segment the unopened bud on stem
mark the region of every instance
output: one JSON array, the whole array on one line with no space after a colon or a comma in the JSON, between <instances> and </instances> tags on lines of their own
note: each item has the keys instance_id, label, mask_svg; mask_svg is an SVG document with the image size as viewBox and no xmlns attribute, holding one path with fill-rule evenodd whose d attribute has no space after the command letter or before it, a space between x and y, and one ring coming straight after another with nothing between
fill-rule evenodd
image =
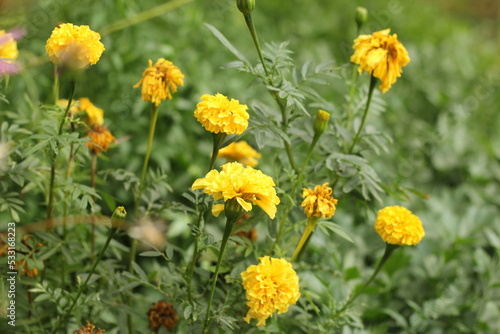
<instances>
[{"instance_id":1,"label":"unopened bud on stem","mask_svg":"<svg viewBox=\"0 0 500 334\"><path fill-rule=\"evenodd\" d=\"M314 127L314 132L315 136L319 136L323 134L327 127L329 122L330 114L327 112L323 110L318 110L316 118L314 124L313 129Z\"/></svg>"},{"instance_id":2,"label":"unopened bud on stem","mask_svg":"<svg viewBox=\"0 0 500 334\"><path fill-rule=\"evenodd\" d=\"M360 30L367 21L368 16L368 12L366 8L362 7L357 7L356 9L356 13L355 20L357 25L358 31Z\"/></svg>"},{"instance_id":3,"label":"unopened bud on stem","mask_svg":"<svg viewBox=\"0 0 500 334\"><path fill-rule=\"evenodd\" d=\"M251 13L255 7L255 0L236 0L238 9L245 15L247 15Z\"/></svg>"}]
</instances>

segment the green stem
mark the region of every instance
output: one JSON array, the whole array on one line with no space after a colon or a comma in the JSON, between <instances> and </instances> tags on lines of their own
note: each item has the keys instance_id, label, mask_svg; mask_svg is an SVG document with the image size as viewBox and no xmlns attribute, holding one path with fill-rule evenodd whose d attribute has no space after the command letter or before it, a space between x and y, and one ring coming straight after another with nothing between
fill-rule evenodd
<instances>
[{"instance_id":1,"label":"green stem","mask_svg":"<svg viewBox=\"0 0 500 334\"><path fill-rule=\"evenodd\" d=\"M47 219L51 219L53 215L53 209L54 189L56 165L56 156L55 151L52 155L52 161L50 178L49 189L49 196L47 210ZM60 122L58 133L58 138L62 133L63 128L74 97L76 89L76 80L71 79L70 84L70 95L66 109L63 117ZM58 146L60 145L56 144Z\"/></svg>"},{"instance_id":2,"label":"green stem","mask_svg":"<svg viewBox=\"0 0 500 334\"><path fill-rule=\"evenodd\" d=\"M357 86L356 86L358 70L356 65L354 65L352 69L351 80L351 84L349 92L349 99L348 103L347 112L346 129L348 129L349 128L353 118L352 107L352 105Z\"/></svg>"},{"instance_id":3,"label":"green stem","mask_svg":"<svg viewBox=\"0 0 500 334\"><path fill-rule=\"evenodd\" d=\"M362 131L368 114L369 108L372 98L373 93L377 80L378 79L373 76L371 76L369 89L367 101L362 119L362 120L351 146L348 151L348 154L351 154L360 137Z\"/></svg>"},{"instance_id":4,"label":"green stem","mask_svg":"<svg viewBox=\"0 0 500 334\"><path fill-rule=\"evenodd\" d=\"M207 307L206 312L205 320L203 328L203 333L207 333L209 328L207 328L210 318L210 312L212 304L218 277L220 266L223 260L227 245L234 223L238 220L233 217L229 218L228 216L222 240L218 258L216 266L212 283L211 290Z\"/></svg>"},{"instance_id":5,"label":"green stem","mask_svg":"<svg viewBox=\"0 0 500 334\"><path fill-rule=\"evenodd\" d=\"M321 135L319 135L315 134L311 143L309 147L308 152L306 158L305 158L301 169L298 177L298 181L299 183L301 182L301 178L303 175L310 159L313 153L315 147Z\"/></svg>"},{"instance_id":6,"label":"green stem","mask_svg":"<svg viewBox=\"0 0 500 334\"><path fill-rule=\"evenodd\" d=\"M54 104L58 104L57 103L59 99L59 74L57 66L54 66L54 79L53 90Z\"/></svg>"},{"instance_id":7,"label":"green stem","mask_svg":"<svg viewBox=\"0 0 500 334\"><path fill-rule=\"evenodd\" d=\"M58 330L62 323L64 323L68 317L71 313L77 302L82 293L86 287L98 264L102 258L105 251L109 245L113 237L117 230L117 227L112 227L109 235L101 251L98 256L97 260L94 263L84 283L79 286L78 292L71 305L59 322L54 327L52 331L53 334L57 333Z\"/></svg>"},{"instance_id":8,"label":"green stem","mask_svg":"<svg viewBox=\"0 0 500 334\"><path fill-rule=\"evenodd\" d=\"M369 279L365 282L363 286L354 293L348 300L340 310L336 311L335 316L339 315L349 307L362 293L374 279L380 271L385 263L389 259L393 252L395 250L400 246L386 243L386 248L382 258L379 263L375 270Z\"/></svg>"},{"instance_id":9,"label":"green stem","mask_svg":"<svg viewBox=\"0 0 500 334\"><path fill-rule=\"evenodd\" d=\"M245 21L250 32L255 46L266 76L269 76L269 72L267 69L261 49L257 34L252 18L251 14L244 14Z\"/></svg>"},{"instance_id":10,"label":"green stem","mask_svg":"<svg viewBox=\"0 0 500 334\"><path fill-rule=\"evenodd\" d=\"M302 236L296 248L290 261L291 262L293 262L301 251L306 242L313 231L317 223L318 219L313 217L314 218L309 218L306 227Z\"/></svg>"}]
</instances>

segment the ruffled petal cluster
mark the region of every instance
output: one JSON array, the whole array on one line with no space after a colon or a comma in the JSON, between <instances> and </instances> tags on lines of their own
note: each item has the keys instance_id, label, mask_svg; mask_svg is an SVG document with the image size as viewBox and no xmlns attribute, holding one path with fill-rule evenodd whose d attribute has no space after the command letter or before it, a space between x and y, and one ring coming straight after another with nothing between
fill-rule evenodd
<instances>
[{"instance_id":1,"label":"ruffled petal cluster","mask_svg":"<svg viewBox=\"0 0 500 334\"><path fill-rule=\"evenodd\" d=\"M252 204L259 206L273 220L277 210L276 206L280 203L279 197L276 195L275 184L272 178L251 167L245 167L241 164L236 162L231 163L227 163L222 166L222 171L212 170L203 178L198 179L192 184L192 189L204 189L204 192L210 195L216 200L223 199L225 202L231 199L235 199L242 208L247 212L252 210ZM215 204L212 208L212 213L217 217L224 209L224 204Z\"/></svg>"},{"instance_id":2,"label":"ruffled petal cluster","mask_svg":"<svg viewBox=\"0 0 500 334\"><path fill-rule=\"evenodd\" d=\"M88 121L87 119L87 124L90 126L99 125L103 125L104 123L104 113L103 109L97 107L87 98L80 98L79 101L80 106L80 110L85 111L87 115Z\"/></svg>"},{"instance_id":3,"label":"ruffled petal cluster","mask_svg":"<svg viewBox=\"0 0 500 334\"><path fill-rule=\"evenodd\" d=\"M0 57L3 61L7 62L11 62L17 58L18 54L17 43L10 33L8 33L4 30L0 30Z\"/></svg>"},{"instance_id":4,"label":"ruffled petal cluster","mask_svg":"<svg viewBox=\"0 0 500 334\"><path fill-rule=\"evenodd\" d=\"M96 154L98 154L103 151L107 151L109 147L116 139L111 133L105 126L95 125L92 130L90 130L86 137L90 137L90 140L85 143L87 147L91 150Z\"/></svg>"},{"instance_id":5,"label":"ruffled petal cluster","mask_svg":"<svg viewBox=\"0 0 500 334\"><path fill-rule=\"evenodd\" d=\"M335 214L337 202L339 201L332 196L332 188L328 187L328 183L323 183L325 184L315 186L314 190L305 188L303 190L303 197L304 199L301 205L308 218L316 217L319 218L331 218Z\"/></svg>"},{"instance_id":6,"label":"ruffled petal cluster","mask_svg":"<svg viewBox=\"0 0 500 334\"><path fill-rule=\"evenodd\" d=\"M151 102L157 106L165 99L172 99L172 93L177 92L177 85L183 86L183 80L184 76L180 69L170 61L161 58L153 65L151 60L148 61L149 67L142 73L142 79L132 87L137 88L141 86L142 100Z\"/></svg>"},{"instance_id":7,"label":"ruffled petal cluster","mask_svg":"<svg viewBox=\"0 0 500 334\"><path fill-rule=\"evenodd\" d=\"M54 64L68 66L74 69L80 69L90 65L96 64L105 49L103 44L100 41L100 34L91 30L87 25L78 26L70 23L64 23L55 28L52 33L46 44L46 50L51 60Z\"/></svg>"},{"instance_id":8,"label":"ruffled petal cluster","mask_svg":"<svg viewBox=\"0 0 500 334\"><path fill-rule=\"evenodd\" d=\"M249 323L252 318L258 320L257 326L265 325L267 319L276 311L280 314L288 311L289 306L295 304L300 297L299 284L299 278L291 264L284 259L271 258L268 256L260 257L260 264L249 266L246 271L241 273L243 287L246 291L247 304L250 308L244 320Z\"/></svg>"},{"instance_id":9,"label":"ruffled petal cluster","mask_svg":"<svg viewBox=\"0 0 500 334\"><path fill-rule=\"evenodd\" d=\"M166 328L170 332L172 332L177 324L179 319L177 314L171 303L163 301L160 301L152 305L151 308L147 312L149 324L149 328L157 333L162 326Z\"/></svg>"},{"instance_id":10,"label":"ruffled petal cluster","mask_svg":"<svg viewBox=\"0 0 500 334\"><path fill-rule=\"evenodd\" d=\"M204 101L198 103L194 115L207 131L214 133L237 134L241 134L247 129L249 116L247 111L248 107L239 103L239 101L234 99L229 100L227 97L219 93L212 95L205 94L200 98Z\"/></svg>"},{"instance_id":11,"label":"ruffled petal cluster","mask_svg":"<svg viewBox=\"0 0 500 334\"><path fill-rule=\"evenodd\" d=\"M425 234L422 223L419 218L406 208L399 206L392 206L379 210L374 227L376 231L386 243L398 245L416 245L421 241Z\"/></svg>"},{"instance_id":12,"label":"ruffled petal cluster","mask_svg":"<svg viewBox=\"0 0 500 334\"><path fill-rule=\"evenodd\" d=\"M96 327L91 323L87 320L87 324L83 326L82 326L77 330L72 333L74 334L104 334L105 330L99 329L95 329Z\"/></svg>"},{"instance_id":13,"label":"ruffled petal cluster","mask_svg":"<svg viewBox=\"0 0 500 334\"><path fill-rule=\"evenodd\" d=\"M255 167L258 163L257 159L261 158L261 154L256 151L245 141L237 141L239 142L234 142L227 146L219 150L218 155L219 158L225 158L231 161L236 161L251 167Z\"/></svg>"},{"instance_id":14,"label":"ruffled petal cluster","mask_svg":"<svg viewBox=\"0 0 500 334\"><path fill-rule=\"evenodd\" d=\"M398 40L396 34L390 35L390 29L380 31L376 32L371 35L361 35L354 40L354 46L355 52L351 57L351 61L359 65L358 72L360 73L364 70L382 81L380 88L384 94L395 82L397 78L401 76L402 71L402 67L407 65L410 60L408 53L404 46Z\"/></svg>"}]
</instances>

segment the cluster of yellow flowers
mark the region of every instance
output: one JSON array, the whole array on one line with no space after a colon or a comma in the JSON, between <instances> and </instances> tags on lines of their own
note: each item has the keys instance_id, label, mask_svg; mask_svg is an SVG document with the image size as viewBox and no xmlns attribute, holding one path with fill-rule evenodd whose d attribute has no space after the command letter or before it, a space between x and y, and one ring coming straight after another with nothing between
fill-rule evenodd
<instances>
[{"instance_id":1,"label":"cluster of yellow flowers","mask_svg":"<svg viewBox=\"0 0 500 334\"><path fill-rule=\"evenodd\" d=\"M284 259L271 258L268 256L260 257L260 264L249 266L241 275L246 292L247 304L250 308L244 320L248 322L253 318L258 320L257 326L265 325L267 319L276 311L280 314L288 311L289 306L295 304L300 297L299 286L299 278L291 264Z\"/></svg>"},{"instance_id":2,"label":"cluster of yellow flowers","mask_svg":"<svg viewBox=\"0 0 500 334\"><path fill-rule=\"evenodd\" d=\"M335 213L338 200L332 196L333 188L328 187L328 183L323 183L325 184L315 186L314 190L305 188L303 190L303 194L304 200L301 205L304 207L304 211L308 218L316 217L319 218L331 218Z\"/></svg>"},{"instance_id":3,"label":"cluster of yellow flowers","mask_svg":"<svg viewBox=\"0 0 500 334\"><path fill-rule=\"evenodd\" d=\"M389 244L400 245L415 245L419 243L425 235L422 223L419 218L406 208L399 206L390 206L392 207L387 207L379 211L375 224L375 229L385 242Z\"/></svg>"},{"instance_id":4,"label":"cluster of yellow flowers","mask_svg":"<svg viewBox=\"0 0 500 334\"><path fill-rule=\"evenodd\" d=\"M371 35L361 35L355 39L354 44L355 53L351 57L351 61L359 65L358 72L360 73L364 70L382 81L380 88L384 94L402 73L402 67L408 64L410 60L408 53L404 46L398 40L396 34L390 35L390 29L380 31L376 32Z\"/></svg>"},{"instance_id":5,"label":"cluster of yellow flowers","mask_svg":"<svg viewBox=\"0 0 500 334\"><path fill-rule=\"evenodd\" d=\"M6 40L1 43L0 44L0 58L5 61L10 62L14 61L18 56L17 42L4 30L0 30L0 38L4 39Z\"/></svg>"},{"instance_id":6,"label":"cluster of yellow flowers","mask_svg":"<svg viewBox=\"0 0 500 334\"><path fill-rule=\"evenodd\" d=\"M105 49L103 44L100 41L100 34L91 30L88 25L77 26L70 23L64 23L55 28L52 33L46 44L46 50L52 62L57 65L66 66L75 69L81 69L89 65L94 65L100 59L101 55Z\"/></svg>"},{"instance_id":7,"label":"cluster of yellow flowers","mask_svg":"<svg viewBox=\"0 0 500 334\"><path fill-rule=\"evenodd\" d=\"M239 103L239 101L234 99L229 100L227 97L219 93L212 95L205 94L200 98L204 101L198 103L194 114L197 119L207 131L218 134L218 133L233 134L241 134L247 129L249 116L247 111L248 107Z\"/></svg>"},{"instance_id":8,"label":"cluster of yellow flowers","mask_svg":"<svg viewBox=\"0 0 500 334\"><path fill-rule=\"evenodd\" d=\"M231 199L236 199L239 205L246 211L252 210L252 204L259 206L272 219L274 218L277 210L276 206L280 203L279 197L276 195L275 184L272 178L249 166L245 167L241 164L236 162L227 163L222 166L222 171L212 170L203 178L198 179L192 184L192 189L204 189L204 192L212 196L216 200L223 199L225 202ZM214 204L212 208L212 212L214 216L218 216L224 209L224 204Z\"/></svg>"},{"instance_id":9,"label":"cluster of yellow flowers","mask_svg":"<svg viewBox=\"0 0 500 334\"><path fill-rule=\"evenodd\" d=\"M157 106L165 99L172 99L171 93L177 92L177 85L183 85L183 80L184 76L178 67L176 66L170 61L161 58L153 65L151 60L148 61L149 67L143 72L142 79L132 87L137 88L142 85L141 93L143 101L150 101Z\"/></svg>"}]
</instances>

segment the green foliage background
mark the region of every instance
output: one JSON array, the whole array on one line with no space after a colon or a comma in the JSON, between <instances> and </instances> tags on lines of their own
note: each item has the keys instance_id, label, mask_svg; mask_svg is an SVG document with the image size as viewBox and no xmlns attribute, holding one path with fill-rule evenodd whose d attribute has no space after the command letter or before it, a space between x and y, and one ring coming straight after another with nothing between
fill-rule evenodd
<instances>
[{"instance_id":1,"label":"green foliage background","mask_svg":"<svg viewBox=\"0 0 500 334\"><path fill-rule=\"evenodd\" d=\"M393 139L389 151L371 155L370 164L384 182L391 185L378 201L373 196L366 205L361 192L357 190L342 197L333 220L354 240L354 245L333 234L316 233L309 246L307 256L297 269L301 279L302 296L294 316L260 329L238 322L246 332L306 332L331 333L332 329L344 333L493 333L499 331L500 306L500 218L500 113L500 6L493 1L481 1L473 7L466 1L308 1L289 0L257 1L254 20L262 42L289 41L288 48L294 51L291 56L299 68L309 60L315 65L334 59L333 74L346 81L350 74L348 63L356 30L354 18L355 6L365 6L370 14L364 33L390 28L408 48L411 59L402 76L386 95L376 92L375 100L381 103L368 117L367 126ZM257 56L241 15L231 0L197 1L148 20L102 36L106 50L98 64L90 68L78 83L77 97L88 97L105 111L106 123L116 137L125 139L99 160L101 189L113 190L112 194L100 194L102 213L110 216L115 204L133 207L133 196L126 186L132 175L139 175L146 148L149 123L149 106L140 100L140 91L132 87L139 79L149 59L165 58L173 61L187 77L173 101L162 104L150 164L151 170L166 174L168 186L150 194L162 198L154 212L173 202L191 205L182 195L195 179L204 175L211 149L211 139L192 116L200 95L220 92L252 107L257 102L272 105L273 101L252 75L222 66L235 60L203 23L209 23L223 33L230 42L256 64ZM20 75L11 77L3 90L9 102L0 102L1 140L15 143L26 136L25 129L34 130L41 122L38 106L52 102L52 66L45 55L45 42L58 21L89 25L96 31L105 31L113 23L159 5L158 1L89 1L49 0L42 2L28 2L15 13L1 14L7 28L17 25L25 26L28 34L19 41L20 61L28 67ZM395 254L355 309L340 323L332 323L331 315L339 302L371 273L383 250L383 243L372 230L376 210L394 204L405 204L423 221L427 237L416 247L409 247ZM17 163L0 181L0 222L18 220L21 226L44 219L43 181L48 172L24 154L26 147L16 147L10 158ZM162 217L169 222L167 234L176 254L182 254L190 244L187 215L172 212ZM341 80L329 80L328 85L315 86L334 117L344 111L348 91ZM145 257L137 260L146 271L146 276L115 284L154 282L181 269L163 267ZM143 298L133 311L139 320L158 297L153 287L142 287ZM87 314L96 317L93 323L102 327L116 325L112 310L103 310L88 301L95 308ZM263 158L259 167L270 174L275 160L273 147L267 146L261 149ZM191 311L183 305L176 306L180 319L179 332L186 332ZM85 244L88 231L81 227L72 232L76 244ZM335 137L320 143L322 152L330 151ZM175 288L183 282L172 282L168 294L177 299ZM310 120L303 118L305 135L310 134ZM298 146L297 159L305 157L306 147ZM77 161L79 169L89 168L84 157ZM311 114L324 105L305 105ZM125 242L112 245L116 257ZM368 75L359 77L359 85L368 85ZM296 226L296 238L288 242L294 246L302 228ZM107 230L101 229L98 241L103 243ZM33 324L24 318L22 324L27 331ZM44 243L59 243L41 234ZM138 321L140 328L147 328L145 318ZM99 273L113 277L111 261L109 271ZM317 166L318 175L323 175L324 167ZM73 259L73 269L77 269L79 259ZM221 232L214 228L210 232L217 236ZM244 138L257 145L258 139ZM46 292L46 296L54 297L55 291ZM75 256L69 244L68 256ZM114 294L108 290L100 298ZM2 318L0 329L7 328ZM403 186L412 191L399 191Z\"/></svg>"}]
</instances>

